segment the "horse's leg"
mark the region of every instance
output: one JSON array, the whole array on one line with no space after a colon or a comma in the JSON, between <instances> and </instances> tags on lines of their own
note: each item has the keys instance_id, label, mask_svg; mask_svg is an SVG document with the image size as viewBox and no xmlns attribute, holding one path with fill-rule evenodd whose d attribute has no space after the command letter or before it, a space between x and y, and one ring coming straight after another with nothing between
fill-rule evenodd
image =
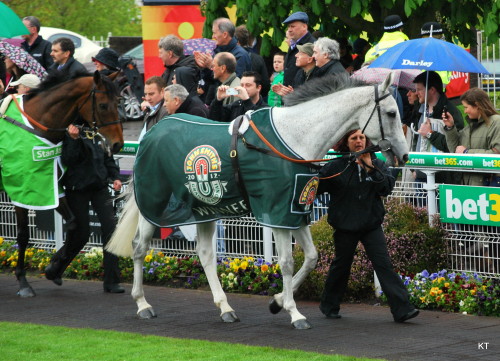
<instances>
[{"instance_id":1,"label":"horse's leg","mask_svg":"<svg viewBox=\"0 0 500 361\"><path fill-rule=\"evenodd\" d=\"M303 264L297 273L292 277L292 292L295 294L308 275L316 266L318 255L312 239L309 226L305 224L296 230L292 230L292 234L295 238L298 244L300 245L304 252L304 260ZM283 293L275 295L270 307L272 313L276 313L280 312L283 306Z\"/></svg>"},{"instance_id":2,"label":"horse's leg","mask_svg":"<svg viewBox=\"0 0 500 361\"><path fill-rule=\"evenodd\" d=\"M270 306L271 312L275 313L277 303L281 302L284 309L290 314L293 327L297 329L308 329L312 327L304 315L303 315L297 310L293 295L293 283L292 279L294 268L294 263L292 255L292 250L291 233L289 230L273 228L273 233L275 237L276 245L278 253L279 264L282 272L283 280L283 290L281 294L275 296Z\"/></svg>"},{"instance_id":3,"label":"horse's leg","mask_svg":"<svg viewBox=\"0 0 500 361\"><path fill-rule=\"evenodd\" d=\"M145 257L149 248L150 241L152 238L155 228L155 226L150 223L143 217L139 214L139 221L135 237L132 242L133 250L134 271L133 286L131 294L138 307L137 313L140 318L149 319L157 316L153 308L146 300L144 296L143 281L143 266Z\"/></svg>"},{"instance_id":4,"label":"horse's leg","mask_svg":"<svg viewBox=\"0 0 500 361\"><path fill-rule=\"evenodd\" d=\"M207 223L202 223L197 225L198 237L197 252L203 267L213 295L215 305L221 309L221 319L225 322L236 322L240 321L232 307L228 304L226 295L225 294L218 278L217 271L216 258L213 249L212 242L215 229L215 222L211 222Z\"/></svg>"},{"instance_id":5,"label":"horse's leg","mask_svg":"<svg viewBox=\"0 0 500 361\"><path fill-rule=\"evenodd\" d=\"M15 211L17 223L17 235L18 253L18 257L17 264L15 270L16 277L19 283L20 288L17 294L22 297L32 297L36 296L34 291L29 284L26 278L25 261L25 252L27 248L29 241L29 228L28 211L29 210L15 206Z\"/></svg>"}]
</instances>

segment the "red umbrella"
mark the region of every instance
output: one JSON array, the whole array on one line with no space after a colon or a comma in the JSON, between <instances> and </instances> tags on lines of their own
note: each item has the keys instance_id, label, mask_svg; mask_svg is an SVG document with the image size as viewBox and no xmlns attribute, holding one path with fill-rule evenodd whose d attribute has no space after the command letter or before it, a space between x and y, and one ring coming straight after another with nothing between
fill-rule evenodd
<instances>
[{"instance_id":1,"label":"red umbrella","mask_svg":"<svg viewBox=\"0 0 500 361\"><path fill-rule=\"evenodd\" d=\"M8 43L5 41L0 41L0 53L5 56L9 58L20 68L24 70L28 73L33 74L37 76L41 79L48 74L43 67L27 52L21 48Z\"/></svg>"},{"instance_id":2,"label":"red umbrella","mask_svg":"<svg viewBox=\"0 0 500 361\"><path fill-rule=\"evenodd\" d=\"M415 89L415 85L413 82L414 78L422 72L421 70L413 69L398 69L398 70L383 68L370 68L365 66L352 74L352 77L366 82L370 84L382 83L390 73L394 73L395 75L392 85L408 89Z\"/></svg>"}]
</instances>

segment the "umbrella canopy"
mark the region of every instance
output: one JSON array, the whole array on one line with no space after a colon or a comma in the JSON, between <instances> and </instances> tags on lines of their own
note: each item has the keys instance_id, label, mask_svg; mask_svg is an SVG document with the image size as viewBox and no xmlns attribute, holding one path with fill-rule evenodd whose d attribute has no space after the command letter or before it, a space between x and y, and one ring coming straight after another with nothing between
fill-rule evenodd
<instances>
[{"instance_id":1,"label":"umbrella canopy","mask_svg":"<svg viewBox=\"0 0 500 361\"><path fill-rule=\"evenodd\" d=\"M25 35L30 34L28 30L21 20L14 11L13 11L6 5L2 2L0 2L0 37L11 38L20 35Z\"/></svg>"},{"instance_id":2,"label":"umbrella canopy","mask_svg":"<svg viewBox=\"0 0 500 361\"><path fill-rule=\"evenodd\" d=\"M209 53L213 55L213 52L216 46L216 44L214 40L203 38L196 38L192 39L186 39L182 40L184 47L184 55L192 55L194 51L199 51L203 53Z\"/></svg>"},{"instance_id":3,"label":"umbrella canopy","mask_svg":"<svg viewBox=\"0 0 500 361\"><path fill-rule=\"evenodd\" d=\"M490 74L479 61L461 47L449 42L430 37L410 40L398 44L392 47L374 61L369 67L374 68L405 69L415 69L441 71L454 71Z\"/></svg>"},{"instance_id":4,"label":"umbrella canopy","mask_svg":"<svg viewBox=\"0 0 500 361\"><path fill-rule=\"evenodd\" d=\"M367 83L372 84L382 83L387 77L391 73L395 74L392 85L402 88L410 89L414 89L415 85L413 82L414 78L421 73L421 70L415 69L399 69L395 70L386 68L372 68L365 66L353 73L352 77L363 81Z\"/></svg>"},{"instance_id":5,"label":"umbrella canopy","mask_svg":"<svg viewBox=\"0 0 500 361\"><path fill-rule=\"evenodd\" d=\"M41 80L47 73L43 67L27 52L21 48L8 43L5 41L0 41L0 54L4 55L8 57L20 68L24 70L28 73L38 76Z\"/></svg>"}]
</instances>

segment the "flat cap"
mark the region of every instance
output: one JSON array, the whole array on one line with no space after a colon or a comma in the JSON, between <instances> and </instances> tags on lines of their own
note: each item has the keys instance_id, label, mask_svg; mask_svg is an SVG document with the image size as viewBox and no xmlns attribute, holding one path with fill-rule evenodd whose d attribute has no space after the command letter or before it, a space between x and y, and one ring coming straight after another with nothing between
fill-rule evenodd
<instances>
[{"instance_id":1,"label":"flat cap","mask_svg":"<svg viewBox=\"0 0 500 361\"><path fill-rule=\"evenodd\" d=\"M314 45L313 43L306 43L302 45L298 44L297 43L297 48L299 52L302 52L306 54L310 57L313 55L313 51Z\"/></svg>"},{"instance_id":2,"label":"flat cap","mask_svg":"<svg viewBox=\"0 0 500 361\"><path fill-rule=\"evenodd\" d=\"M309 19L307 14L304 12L296 12L292 14L287 18L283 21L283 24L288 24L292 22L299 21L308 24Z\"/></svg>"}]
</instances>

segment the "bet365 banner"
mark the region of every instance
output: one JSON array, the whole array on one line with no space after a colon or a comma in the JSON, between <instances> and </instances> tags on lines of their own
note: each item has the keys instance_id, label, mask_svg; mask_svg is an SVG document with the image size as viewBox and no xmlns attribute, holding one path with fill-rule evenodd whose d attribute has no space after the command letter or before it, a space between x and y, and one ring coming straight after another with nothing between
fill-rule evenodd
<instances>
[{"instance_id":1,"label":"bet365 banner","mask_svg":"<svg viewBox=\"0 0 500 361\"><path fill-rule=\"evenodd\" d=\"M445 223L455 223L481 225L500 226L500 188L492 187L458 186L460 185L440 185L439 188L441 221Z\"/></svg>"}]
</instances>

